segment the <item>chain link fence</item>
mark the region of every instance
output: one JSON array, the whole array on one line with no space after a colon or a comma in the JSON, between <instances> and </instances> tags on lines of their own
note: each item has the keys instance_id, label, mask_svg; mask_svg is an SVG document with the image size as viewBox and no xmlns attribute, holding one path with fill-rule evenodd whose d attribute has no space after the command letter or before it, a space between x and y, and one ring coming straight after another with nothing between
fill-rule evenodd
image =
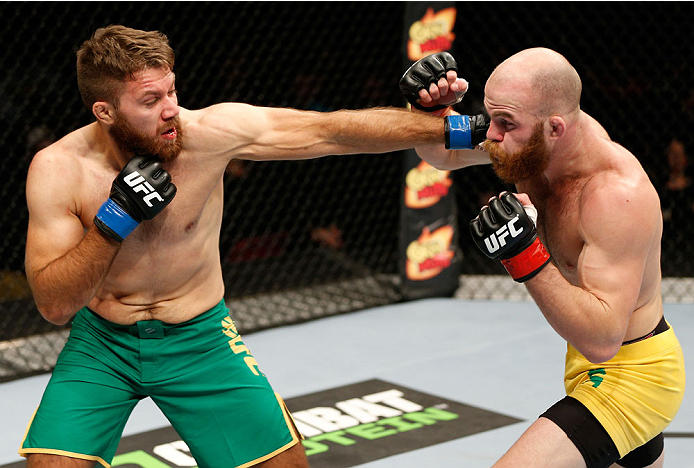
<instances>
[{"instance_id":1,"label":"chain link fence","mask_svg":"<svg viewBox=\"0 0 694 468\"><path fill-rule=\"evenodd\" d=\"M84 109L77 90L74 52L95 29L112 23L165 32L175 50L179 102L186 108L201 108L224 100L322 111L377 106L403 106L396 82L402 73L402 33L405 4L398 2L218 2L212 3L0 2L2 48L0 52L0 178L0 380L51 370L67 329L50 325L36 311L22 270L27 219L24 189L27 168L34 153L69 132L91 122L93 117ZM694 208L689 172L678 178L675 170L693 146L694 88L690 48L693 39L685 3L459 3L454 52L471 89L459 110L475 114L481 109L484 82L495 65L521 48L544 45L563 53L582 75L584 86L583 108L600 121L611 135L639 158L660 192L665 220L663 251L664 292L668 301L692 301L694 266L691 243ZM228 300L242 332L400 301L397 268L401 154L327 157L301 162L238 162L231 165L225 178L226 202L220 247ZM504 271L500 265L478 255L467 233L467 223L490 194L504 189L489 167L473 167L454 173L464 257L462 285L458 297L524 299L523 291L505 277L489 282Z\"/></svg>"}]
</instances>

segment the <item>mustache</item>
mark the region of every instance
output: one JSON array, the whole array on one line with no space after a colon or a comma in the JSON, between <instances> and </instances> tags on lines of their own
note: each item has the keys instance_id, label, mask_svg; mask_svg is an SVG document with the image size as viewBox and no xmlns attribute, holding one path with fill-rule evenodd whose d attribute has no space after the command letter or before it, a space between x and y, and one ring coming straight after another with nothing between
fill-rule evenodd
<instances>
[{"instance_id":1,"label":"mustache","mask_svg":"<svg viewBox=\"0 0 694 468\"><path fill-rule=\"evenodd\" d=\"M109 133L122 151L127 154L147 154L156 156L163 161L169 161L175 159L182 150L183 140L183 132L178 115L165 124L157 128L157 134L153 136L148 135L131 125L124 116L117 115L116 120L113 125L109 128ZM171 142L165 142L159 137L164 133L172 129L176 129L176 138Z\"/></svg>"},{"instance_id":2,"label":"mustache","mask_svg":"<svg viewBox=\"0 0 694 468\"><path fill-rule=\"evenodd\" d=\"M484 143L484 148L488 153L494 170L497 176L505 182L514 184L522 180L530 178L541 173L546 169L549 162L549 155L544 138L541 122L534 128L533 133L526 143L518 150L513 153L510 153L503 149L498 141L486 140Z\"/></svg>"}]
</instances>

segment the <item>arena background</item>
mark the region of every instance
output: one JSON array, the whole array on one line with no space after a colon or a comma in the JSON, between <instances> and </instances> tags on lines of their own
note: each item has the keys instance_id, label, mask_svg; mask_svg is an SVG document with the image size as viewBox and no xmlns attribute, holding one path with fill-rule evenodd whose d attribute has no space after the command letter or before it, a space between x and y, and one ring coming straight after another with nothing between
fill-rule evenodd
<instances>
[{"instance_id":1,"label":"arena background","mask_svg":"<svg viewBox=\"0 0 694 468\"><path fill-rule=\"evenodd\" d=\"M0 380L5 380L50 371L65 339L66 328L49 325L36 311L24 276L23 261L27 219L24 186L27 169L34 152L93 119L82 105L76 85L74 52L96 28L114 23L166 32L177 55L176 68L180 104L191 109L226 101L327 111L340 109L404 105L396 83L404 70L401 49L406 3L397 2L88 3L0 2L0 150L0 227ZM382 155L359 155L298 162L243 162L230 166L225 182L226 202L220 247L229 300L242 333L403 300L398 269L399 200L403 174L401 153ZM459 3L454 52L471 89L459 110L471 114L480 111L484 81L496 64L517 51L532 46L551 47L565 55L582 76L584 88L582 107L604 125L613 138L637 155L660 192L664 215L663 265L665 301L692 302L694 267L692 249L693 189L667 190L670 159L691 149L694 118L694 87L691 58L692 33L686 3L616 2ZM489 194L505 189L488 166L458 170L454 175L463 256L460 294L482 299L525 298L523 289L508 279L484 281L504 273L499 264L480 257L468 237L466 224Z\"/></svg>"}]
</instances>

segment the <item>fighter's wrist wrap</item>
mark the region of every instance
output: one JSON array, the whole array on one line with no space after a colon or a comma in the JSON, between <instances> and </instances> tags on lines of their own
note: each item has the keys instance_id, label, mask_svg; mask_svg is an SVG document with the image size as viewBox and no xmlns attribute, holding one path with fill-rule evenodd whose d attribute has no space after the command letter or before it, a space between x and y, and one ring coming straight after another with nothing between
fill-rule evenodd
<instances>
[{"instance_id":1,"label":"fighter's wrist wrap","mask_svg":"<svg viewBox=\"0 0 694 468\"><path fill-rule=\"evenodd\" d=\"M532 278L544 268L549 262L551 257L542 243L539 238L536 237L532 244L515 256L505 259L501 259L501 263L503 264L507 271L514 280L522 283Z\"/></svg>"},{"instance_id":2,"label":"fighter's wrist wrap","mask_svg":"<svg viewBox=\"0 0 694 468\"><path fill-rule=\"evenodd\" d=\"M452 115L445 117L444 127L445 133L445 148L454 150L461 149L473 149L472 140L472 135L469 116L465 115Z\"/></svg>"},{"instance_id":3,"label":"fighter's wrist wrap","mask_svg":"<svg viewBox=\"0 0 694 468\"><path fill-rule=\"evenodd\" d=\"M476 115L467 116L461 115L453 115L446 117L445 128L446 148L454 150L461 149L473 149L486 140L486 135L490 125L490 119L485 110L481 113Z\"/></svg>"},{"instance_id":4,"label":"fighter's wrist wrap","mask_svg":"<svg viewBox=\"0 0 694 468\"><path fill-rule=\"evenodd\" d=\"M110 198L101 205L94 219L94 224L107 235L120 243L140 224L122 208Z\"/></svg>"}]
</instances>

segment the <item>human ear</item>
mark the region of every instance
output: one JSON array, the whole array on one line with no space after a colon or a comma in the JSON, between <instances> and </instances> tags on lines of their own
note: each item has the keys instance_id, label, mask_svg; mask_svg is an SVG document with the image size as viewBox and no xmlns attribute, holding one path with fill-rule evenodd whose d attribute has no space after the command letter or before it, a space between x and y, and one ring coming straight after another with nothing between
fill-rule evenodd
<instances>
[{"instance_id":1,"label":"human ear","mask_svg":"<svg viewBox=\"0 0 694 468\"><path fill-rule=\"evenodd\" d=\"M560 138L566 130L566 123L562 117L557 115L554 115L549 118L550 131L549 136L550 139L556 139Z\"/></svg>"},{"instance_id":2,"label":"human ear","mask_svg":"<svg viewBox=\"0 0 694 468\"><path fill-rule=\"evenodd\" d=\"M103 101L96 101L92 107L92 111L98 121L110 125L113 123L115 114L113 106L107 102Z\"/></svg>"}]
</instances>

